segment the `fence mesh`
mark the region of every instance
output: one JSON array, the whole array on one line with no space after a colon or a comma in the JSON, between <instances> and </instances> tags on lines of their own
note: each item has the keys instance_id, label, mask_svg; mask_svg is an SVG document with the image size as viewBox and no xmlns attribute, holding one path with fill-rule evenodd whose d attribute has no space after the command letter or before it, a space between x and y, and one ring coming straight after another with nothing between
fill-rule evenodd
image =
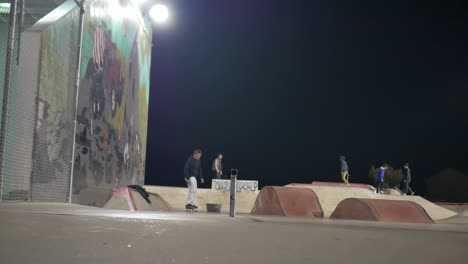
<instances>
[{"instance_id":1,"label":"fence mesh","mask_svg":"<svg viewBox=\"0 0 468 264\"><path fill-rule=\"evenodd\" d=\"M26 12L21 41L15 40L15 58L12 83L8 97L10 102L7 114L7 132L1 135L5 140L5 147L0 150L3 154L3 168L1 172L1 200L22 200L56 202L65 202L69 198L71 185L73 203L102 206L118 186L130 184L143 184L148 110L150 61L151 53L151 31L132 1L124 0L116 1L102 0L88 1L85 10L79 92L77 96L75 87L77 64L79 18L80 10L74 1L42 0L26 0ZM8 27L8 8L0 2L0 111L3 101ZM74 136L74 124L76 101L77 100L77 130ZM72 155L74 137L76 141L75 157Z\"/></svg>"},{"instance_id":2,"label":"fence mesh","mask_svg":"<svg viewBox=\"0 0 468 264\"><path fill-rule=\"evenodd\" d=\"M2 179L2 200L21 200L65 202L68 194L73 130L74 92L74 80L76 66L77 38L77 26L78 10L69 9L55 10L54 5L42 11L44 16L40 14L26 14L20 39L15 39L15 59L13 69L13 81L10 89L7 128L5 137L4 158L4 165ZM6 45L1 45L0 52L3 56L0 60L1 65L5 68ZM26 10L32 10L37 3L33 1L26 1ZM2 31L8 31L9 24L2 22L0 26ZM3 73L1 85L3 85L5 77ZM6 43L7 39L2 37L2 41ZM8 22L7 18L1 20Z\"/></svg>"}]
</instances>

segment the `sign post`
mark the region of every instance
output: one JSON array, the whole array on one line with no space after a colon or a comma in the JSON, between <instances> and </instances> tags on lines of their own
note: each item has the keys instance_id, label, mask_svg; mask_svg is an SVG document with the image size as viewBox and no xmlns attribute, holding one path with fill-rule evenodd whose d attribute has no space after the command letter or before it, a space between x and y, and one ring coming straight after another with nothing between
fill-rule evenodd
<instances>
[{"instance_id":1,"label":"sign post","mask_svg":"<svg viewBox=\"0 0 468 264\"><path fill-rule=\"evenodd\" d=\"M236 201L236 186L238 171L237 169L231 169L231 177L230 196L230 209L229 211L230 217L235 217L236 209L235 211Z\"/></svg>"}]
</instances>

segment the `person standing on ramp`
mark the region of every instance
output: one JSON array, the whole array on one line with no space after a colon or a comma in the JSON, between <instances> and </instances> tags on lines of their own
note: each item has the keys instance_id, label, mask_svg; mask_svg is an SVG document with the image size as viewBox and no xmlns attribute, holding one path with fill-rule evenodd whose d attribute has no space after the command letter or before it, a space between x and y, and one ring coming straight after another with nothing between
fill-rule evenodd
<instances>
[{"instance_id":1,"label":"person standing on ramp","mask_svg":"<svg viewBox=\"0 0 468 264\"><path fill-rule=\"evenodd\" d=\"M223 170L222 163L223 156L222 154L218 154L214 161L213 160L212 166L212 170L214 175L214 179L221 179L223 174Z\"/></svg>"},{"instance_id":2,"label":"person standing on ramp","mask_svg":"<svg viewBox=\"0 0 468 264\"><path fill-rule=\"evenodd\" d=\"M197 209L198 208L195 204L196 197L197 191L197 177L200 178L200 183L204 183L203 173L202 170L201 161L202 151L199 149L195 149L193 153L187 160L184 167L184 177L187 184L189 190L185 208L189 210Z\"/></svg>"},{"instance_id":3,"label":"person standing on ramp","mask_svg":"<svg viewBox=\"0 0 468 264\"><path fill-rule=\"evenodd\" d=\"M388 166L387 164L383 164L379 169L377 173L376 182L376 193L379 194L383 194L383 190L384 182L385 172L388 168Z\"/></svg>"},{"instance_id":4,"label":"person standing on ramp","mask_svg":"<svg viewBox=\"0 0 468 264\"><path fill-rule=\"evenodd\" d=\"M408 163L405 163L404 166L403 173L404 181L403 179L404 185L404 192L401 194L406 195L409 193L410 195L414 195L414 192L409 185L411 181L411 171Z\"/></svg>"},{"instance_id":5,"label":"person standing on ramp","mask_svg":"<svg viewBox=\"0 0 468 264\"><path fill-rule=\"evenodd\" d=\"M340 160L341 175L343 182L349 185L349 169L346 161L344 156L340 156L339 160Z\"/></svg>"}]
</instances>

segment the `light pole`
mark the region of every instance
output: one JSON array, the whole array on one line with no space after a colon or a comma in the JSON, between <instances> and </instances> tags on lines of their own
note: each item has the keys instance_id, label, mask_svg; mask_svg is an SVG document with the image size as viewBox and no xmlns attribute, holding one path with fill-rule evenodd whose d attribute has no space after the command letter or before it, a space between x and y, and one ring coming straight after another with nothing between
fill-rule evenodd
<instances>
[{"instance_id":1,"label":"light pole","mask_svg":"<svg viewBox=\"0 0 468 264\"><path fill-rule=\"evenodd\" d=\"M85 0L74 0L80 9L79 21L78 38L78 45L76 70L75 75L76 73L75 79L76 77L75 84L75 104L73 126L72 153L71 158L70 180L69 187L69 191L68 202L72 203L73 182L75 157L76 141L77 122L78 106L79 93L80 79L81 66L82 48L81 50L83 39L83 29L85 10Z\"/></svg>"}]
</instances>

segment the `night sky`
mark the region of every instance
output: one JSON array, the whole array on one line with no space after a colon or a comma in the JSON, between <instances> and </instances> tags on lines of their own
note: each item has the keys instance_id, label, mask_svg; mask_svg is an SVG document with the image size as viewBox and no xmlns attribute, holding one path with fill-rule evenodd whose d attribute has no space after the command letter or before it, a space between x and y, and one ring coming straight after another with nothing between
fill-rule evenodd
<instances>
[{"instance_id":1,"label":"night sky","mask_svg":"<svg viewBox=\"0 0 468 264\"><path fill-rule=\"evenodd\" d=\"M350 182L368 182L368 167L385 162L398 169L405 160L412 164L413 185L416 192L424 194L424 179L446 168L456 168L468 174L468 12L462 1L425 2L412 5L406 2L352 1L169 1L172 19L168 25L154 27L154 46L152 52L150 106L146 168L146 185L186 186L183 177L183 164L194 148L202 148L205 175L211 176L211 163L217 152L224 153L225 174L231 168L239 168L239 179L257 179L261 185L283 185L293 182L340 181L338 156L346 155L350 168Z\"/></svg>"}]
</instances>

